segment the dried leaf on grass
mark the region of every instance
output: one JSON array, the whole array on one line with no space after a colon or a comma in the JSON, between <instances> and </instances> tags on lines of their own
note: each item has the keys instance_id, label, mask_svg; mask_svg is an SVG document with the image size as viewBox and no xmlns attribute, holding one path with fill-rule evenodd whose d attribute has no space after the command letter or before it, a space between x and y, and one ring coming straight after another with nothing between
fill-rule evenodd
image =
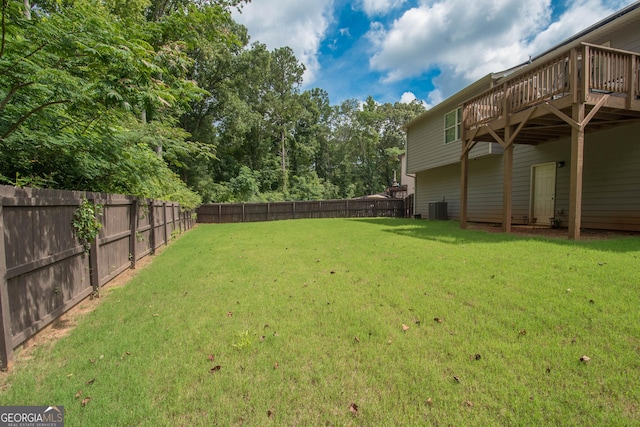
<instances>
[{"instance_id":1,"label":"dried leaf on grass","mask_svg":"<svg viewBox=\"0 0 640 427\"><path fill-rule=\"evenodd\" d=\"M405 332L410 329L409 326L408 326L404 324L402 326L402 330Z\"/></svg>"},{"instance_id":2,"label":"dried leaf on grass","mask_svg":"<svg viewBox=\"0 0 640 427\"><path fill-rule=\"evenodd\" d=\"M85 397L81 402L81 406L84 407L88 404L91 399L91 397Z\"/></svg>"},{"instance_id":3,"label":"dried leaf on grass","mask_svg":"<svg viewBox=\"0 0 640 427\"><path fill-rule=\"evenodd\" d=\"M358 413L358 407L356 403L351 403L351 405L349 407L350 412L357 416Z\"/></svg>"},{"instance_id":4,"label":"dried leaf on grass","mask_svg":"<svg viewBox=\"0 0 640 427\"><path fill-rule=\"evenodd\" d=\"M94 378L90 380L85 383L86 385L90 385L94 383L95 382L95 378Z\"/></svg>"},{"instance_id":5,"label":"dried leaf on grass","mask_svg":"<svg viewBox=\"0 0 640 427\"><path fill-rule=\"evenodd\" d=\"M438 323L443 323L444 320L437 317L436 316L433 320Z\"/></svg>"},{"instance_id":6,"label":"dried leaf on grass","mask_svg":"<svg viewBox=\"0 0 640 427\"><path fill-rule=\"evenodd\" d=\"M219 365L217 365L210 369L211 374L212 373L215 373L221 370L221 366Z\"/></svg>"},{"instance_id":7,"label":"dried leaf on grass","mask_svg":"<svg viewBox=\"0 0 640 427\"><path fill-rule=\"evenodd\" d=\"M582 362L586 362L585 363L591 360L592 359L588 356L584 355L578 359Z\"/></svg>"},{"instance_id":8,"label":"dried leaf on grass","mask_svg":"<svg viewBox=\"0 0 640 427\"><path fill-rule=\"evenodd\" d=\"M75 398L77 399L81 397L82 395L82 390L80 390L75 394Z\"/></svg>"},{"instance_id":9,"label":"dried leaf on grass","mask_svg":"<svg viewBox=\"0 0 640 427\"><path fill-rule=\"evenodd\" d=\"M272 410L268 410L267 413L268 418L273 418L274 414Z\"/></svg>"},{"instance_id":10,"label":"dried leaf on grass","mask_svg":"<svg viewBox=\"0 0 640 427\"><path fill-rule=\"evenodd\" d=\"M215 360L215 356L212 354L211 353L208 357L208 360L213 362Z\"/></svg>"}]
</instances>

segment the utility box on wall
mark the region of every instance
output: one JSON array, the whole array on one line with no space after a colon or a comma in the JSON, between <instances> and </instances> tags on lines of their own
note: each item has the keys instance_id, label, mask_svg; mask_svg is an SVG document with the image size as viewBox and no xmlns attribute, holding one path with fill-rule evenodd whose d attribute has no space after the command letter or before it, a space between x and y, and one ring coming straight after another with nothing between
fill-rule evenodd
<instances>
[{"instance_id":1,"label":"utility box on wall","mask_svg":"<svg viewBox=\"0 0 640 427\"><path fill-rule=\"evenodd\" d=\"M434 202L428 202L429 220L448 220L447 202Z\"/></svg>"}]
</instances>

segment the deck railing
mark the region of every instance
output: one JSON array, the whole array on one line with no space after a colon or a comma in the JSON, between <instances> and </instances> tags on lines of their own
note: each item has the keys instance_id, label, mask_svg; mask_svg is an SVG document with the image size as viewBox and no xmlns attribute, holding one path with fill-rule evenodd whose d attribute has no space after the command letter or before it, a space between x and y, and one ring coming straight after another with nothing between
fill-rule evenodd
<instances>
[{"instance_id":1,"label":"deck railing","mask_svg":"<svg viewBox=\"0 0 640 427\"><path fill-rule=\"evenodd\" d=\"M631 52L583 43L581 47L577 48L575 66L571 60L571 51L567 51L549 61L521 74L516 73L514 77L468 101L463 104L463 124L467 130L503 117L506 108L509 112L516 112L543 102L560 98L572 94L578 95L585 92L613 93L628 97L629 104L640 96L640 53ZM583 58L587 58L585 68L589 70L585 77L583 71Z\"/></svg>"}]
</instances>

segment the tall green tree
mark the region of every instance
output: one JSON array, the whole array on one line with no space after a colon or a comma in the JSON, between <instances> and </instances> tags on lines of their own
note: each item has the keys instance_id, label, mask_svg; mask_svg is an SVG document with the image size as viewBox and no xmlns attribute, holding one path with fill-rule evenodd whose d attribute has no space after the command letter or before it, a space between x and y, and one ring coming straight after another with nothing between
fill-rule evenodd
<instances>
[{"instance_id":1,"label":"tall green tree","mask_svg":"<svg viewBox=\"0 0 640 427\"><path fill-rule=\"evenodd\" d=\"M282 185L281 190L286 194L288 190L288 183L289 179L288 172L290 147L294 145L294 128L303 111L299 98L300 88L302 84L302 78L305 68L297 59L291 49L286 46L275 50L272 54L272 59L270 63L270 89L267 93L265 99L267 117L272 127L272 139L277 141L282 178Z\"/></svg>"},{"instance_id":2,"label":"tall green tree","mask_svg":"<svg viewBox=\"0 0 640 427\"><path fill-rule=\"evenodd\" d=\"M24 2L2 0L2 36L0 56L0 149L3 155L0 161L0 180L17 184L43 185L61 188L126 192L142 195L163 196L163 183L150 184L159 176L163 176L171 193L182 184L163 164L147 160L139 140L132 138L131 130L136 128L138 113L143 110L161 114L200 96L195 84L185 79L169 81L162 78L170 73L164 62L170 55L173 61L189 61L178 49L170 52L156 52L153 47L100 4L86 1L71 2L68 6L56 4L50 11L34 7L30 20L23 13ZM189 193L183 185L184 194L195 200Z\"/></svg>"}]
</instances>

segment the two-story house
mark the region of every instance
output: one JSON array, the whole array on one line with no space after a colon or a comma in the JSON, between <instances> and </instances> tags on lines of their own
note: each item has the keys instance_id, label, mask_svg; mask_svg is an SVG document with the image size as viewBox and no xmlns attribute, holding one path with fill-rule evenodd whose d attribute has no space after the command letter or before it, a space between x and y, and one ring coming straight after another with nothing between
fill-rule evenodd
<instances>
[{"instance_id":1,"label":"two-story house","mask_svg":"<svg viewBox=\"0 0 640 427\"><path fill-rule=\"evenodd\" d=\"M488 75L462 90L407 124L407 172L416 176L414 213L427 219L429 202L446 200L449 218L458 220L464 229L468 221L501 223L504 231L511 231L511 224L531 224L567 227L569 238L580 239L580 228L624 230L640 230L640 2L636 2L521 65L502 72Z\"/></svg>"}]
</instances>

